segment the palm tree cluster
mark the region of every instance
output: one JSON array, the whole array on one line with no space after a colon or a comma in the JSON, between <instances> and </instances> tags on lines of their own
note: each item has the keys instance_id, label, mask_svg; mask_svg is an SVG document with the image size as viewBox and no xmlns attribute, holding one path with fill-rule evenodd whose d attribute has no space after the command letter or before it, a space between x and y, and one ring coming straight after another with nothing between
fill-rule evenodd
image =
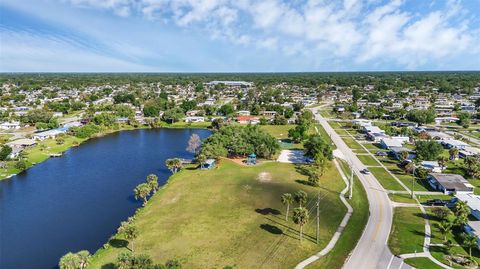
<instances>
[{"instance_id":1,"label":"palm tree cluster","mask_svg":"<svg viewBox=\"0 0 480 269\"><path fill-rule=\"evenodd\" d=\"M142 183L136 186L134 190L135 199L140 200L138 199L142 199L144 201L142 206L146 205L148 196L152 193L155 194L158 189L158 178L155 174L151 174L149 175L148 175L145 183Z\"/></svg>"},{"instance_id":2,"label":"palm tree cluster","mask_svg":"<svg viewBox=\"0 0 480 269\"><path fill-rule=\"evenodd\" d=\"M114 266L118 269L182 269L181 263L177 260L169 260L164 264L154 264L153 260L149 255L145 254L134 255L134 254L129 252L125 252L119 254L116 259Z\"/></svg>"},{"instance_id":3,"label":"palm tree cluster","mask_svg":"<svg viewBox=\"0 0 480 269\"><path fill-rule=\"evenodd\" d=\"M61 257L61 258L59 262L59 268L62 269L82 269L87 268L91 258L91 254L86 250L82 250L76 253L74 253L70 252Z\"/></svg>"},{"instance_id":4,"label":"palm tree cluster","mask_svg":"<svg viewBox=\"0 0 480 269\"><path fill-rule=\"evenodd\" d=\"M282 194L281 199L282 204L287 205L285 221L288 221L289 209L291 204L295 201L300 206L293 210L293 214L292 219L295 224L299 225L300 228L299 233L301 241L303 237L303 229L304 225L308 222L309 216L309 211L303 207L306 203L308 198L307 193L301 190L300 190L293 194L287 193Z\"/></svg>"}]
</instances>

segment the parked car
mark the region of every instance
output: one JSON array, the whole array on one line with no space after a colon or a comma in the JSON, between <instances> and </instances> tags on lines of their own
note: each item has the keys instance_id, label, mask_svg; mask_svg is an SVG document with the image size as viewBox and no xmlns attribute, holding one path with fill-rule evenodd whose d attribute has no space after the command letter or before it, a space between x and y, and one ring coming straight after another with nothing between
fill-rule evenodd
<instances>
[{"instance_id":1,"label":"parked car","mask_svg":"<svg viewBox=\"0 0 480 269\"><path fill-rule=\"evenodd\" d=\"M384 157L388 155L388 153L383 151L379 151L374 154L377 156L379 156Z\"/></svg>"},{"instance_id":2,"label":"parked car","mask_svg":"<svg viewBox=\"0 0 480 269\"><path fill-rule=\"evenodd\" d=\"M370 174L370 171L366 168L362 170L361 169L361 173L366 174L366 175Z\"/></svg>"},{"instance_id":3,"label":"parked car","mask_svg":"<svg viewBox=\"0 0 480 269\"><path fill-rule=\"evenodd\" d=\"M447 205L448 201L446 201L438 199L431 199L433 200L429 200L425 203L428 205L433 206L443 206Z\"/></svg>"}]
</instances>

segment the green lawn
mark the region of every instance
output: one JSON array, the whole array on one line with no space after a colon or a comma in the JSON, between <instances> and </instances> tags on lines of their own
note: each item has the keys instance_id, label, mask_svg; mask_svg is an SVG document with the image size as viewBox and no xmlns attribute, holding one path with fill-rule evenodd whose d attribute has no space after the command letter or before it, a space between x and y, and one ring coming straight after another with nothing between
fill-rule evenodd
<instances>
[{"instance_id":1,"label":"green lawn","mask_svg":"<svg viewBox=\"0 0 480 269\"><path fill-rule=\"evenodd\" d=\"M428 258L424 257L419 257L415 258L409 258L404 260L405 263L410 265L418 269L442 269L442 267L438 265L433 262Z\"/></svg>"},{"instance_id":2,"label":"green lawn","mask_svg":"<svg viewBox=\"0 0 480 269\"><path fill-rule=\"evenodd\" d=\"M368 169L377 179L383 187L387 190L405 190L385 169L381 167L372 167Z\"/></svg>"},{"instance_id":3,"label":"green lawn","mask_svg":"<svg viewBox=\"0 0 480 269\"><path fill-rule=\"evenodd\" d=\"M345 130L341 129L336 129L335 131L338 135L342 135L347 136L350 134Z\"/></svg>"},{"instance_id":4,"label":"green lawn","mask_svg":"<svg viewBox=\"0 0 480 269\"><path fill-rule=\"evenodd\" d=\"M377 160L373 157L369 155L356 155L361 162L365 165L370 166L378 166L380 165Z\"/></svg>"},{"instance_id":5,"label":"green lawn","mask_svg":"<svg viewBox=\"0 0 480 269\"><path fill-rule=\"evenodd\" d=\"M300 261L317 252L326 245L337 228L346 211L338 196L338 192L345 186L334 166L330 166L321 180L321 189L302 184L296 181L306 177L296 172L294 165L272 162L252 167L244 167L223 159L220 166L213 170L185 170L173 176L167 185L154 195L145 207L138 212L134 224L139 228L139 234L134 243L136 253L144 253L150 255L156 263L175 258L180 260L184 268L221 268L230 265L240 268L292 268ZM287 192L294 192L299 189L306 190L310 198L307 207L313 211L316 194L320 191L321 201L320 245L315 244L315 222L312 214L310 220L304 228L305 238L301 243L298 238L298 226L284 220L285 206L280 203L280 194ZM108 264L114 261L118 253L128 251L126 248L113 243L124 239L118 234L107 248L99 250L94 256L90 268L109 268Z\"/></svg>"},{"instance_id":6,"label":"green lawn","mask_svg":"<svg viewBox=\"0 0 480 269\"><path fill-rule=\"evenodd\" d=\"M345 143L346 143L349 148L354 149L360 149L364 150L363 149L359 143L352 138L350 137L344 137L342 138Z\"/></svg>"},{"instance_id":7,"label":"green lawn","mask_svg":"<svg viewBox=\"0 0 480 269\"><path fill-rule=\"evenodd\" d=\"M413 207L398 207L400 208L395 208L391 233L388 242L390 249L394 255L397 255L418 252L422 252L424 240L424 219L419 208Z\"/></svg>"},{"instance_id":8,"label":"green lawn","mask_svg":"<svg viewBox=\"0 0 480 269\"><path fill-rule=\"evenodd\" d=\"M410 194L389 194L389 198L393 201L395 202L406 203L415 203L417 202L413 199L412 199ZM416 196L420 203L423 203L429 200L434 199L449 200L453 197L452 196L444 195L441 194L437 195L416 195Z\"/></svg>"},{"instance_id":9,"label":"green lawn","mask_svg":"<svg viewBox=\"0 0 480 269\"><path fill-rule=\"evenodd\" d=\"M347 200L353 208L354 211L348 223L334 248L326 255L321 258L306 268L327 268L331 269L342 268L344 262L348 255L354 248L361 235L368 220L368 216L369 212L368 207L368 202L365 191L357 177L355 175L354 179L353 200ZM345 174L348 175L351 173L346 163L340 160L340 164Z\"/></svg>"},{"instance_id":10,"label":"green lawn","mask_svg":"<svg viewBox=\"0 0 480 269\"><path fill-rule=\"evenodd\" d=\"M296 126L294 125L260 125L260 127L263 131L264 130L270 134L274 137L278 139L284 139L288 138L288 131Z\"/></svg>"},{"instance_id":11,"label":"green lawn","mask_svg":"<svg viewBox=\"0 0 480 269\"><path fill-rule=\"evenodd\" d=\"M329 121L329 125L334 129L340 129L342 128L342 124L341 126L340 123L336 121Z\"/></svg>"},{"instance_id":12,"label":"green lawn","mask_svg":"<svg viewBox=\"0 0 480 269\"><path fill-rule=\"evenodd\" d=\"M404 183L410 190L412 187L412 180L413 176L409 174L405 174L405 172L397 170L392 171L397 177L402 183ZM432 190L429 186L426 179L421 179L417 177L415 179L414 187L414 191L432 191Z\"/></svg>"}]
</instances>

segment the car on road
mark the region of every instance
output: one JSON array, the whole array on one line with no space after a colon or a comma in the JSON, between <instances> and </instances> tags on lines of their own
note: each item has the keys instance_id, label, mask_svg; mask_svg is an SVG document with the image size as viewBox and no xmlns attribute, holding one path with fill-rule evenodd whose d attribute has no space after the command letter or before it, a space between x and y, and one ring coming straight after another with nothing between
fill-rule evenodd
<instances>
[{"instance_id":1,"label":"car on road","mask_svg":"<svg viewBox=\"0 0 480 269\"><path fill-rule=\"evenodd\" d=\"M374 154L377 156L379 156L384 157L388 155L388 153L383 151L379 151Z\"/></svg>"},{"instance_id":2,"label":"car on road","mask_svg":"<svg viewBox=\"0 0 480 269\"><path fill-rule=\"evenodd\" d=\"M370 173L370 171L366 168L360 171L360 172L366 175L369 175Z\"/></svg>"},{"instance_id":3,"label":"car on road","mask_svg":"<svg viewBox=\"0 0 480 269\"><path fill-rule=\"evenodd\" d=\"M427 205L432 206L446 206L448 202L449 201L445 201L440 199L431 199L433 200L428 200L426 203Z\"/></svg>"}]
</instances>

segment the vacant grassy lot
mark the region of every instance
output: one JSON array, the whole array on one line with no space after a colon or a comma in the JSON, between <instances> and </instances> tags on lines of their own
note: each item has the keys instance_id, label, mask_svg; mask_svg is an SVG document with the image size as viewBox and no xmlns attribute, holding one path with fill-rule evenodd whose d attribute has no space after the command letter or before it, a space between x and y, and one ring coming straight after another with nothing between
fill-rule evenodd
<instances>
[{"instance_id":1,"label":"vacant grassy lot","mask_svg":"<svg viewBox=\"0 0 480 269\"><path fill-rule=\"evenodd\" d=\"M260 128L264 130L276 138L280 139L284 139L288 138L288 131L296 126L294 125L261 125Z\"/></svg>"},{"instance_id":2,"label":"vacant grassy lot","mask_svg":"<svg viewBox=\"0 0 480 269\"><path fill-rule=\"evenodd\" d=\"M384 168L380 167L370 167L369 170L386 190L405 190Z\"/></svg>"},{"instance_id":3,"label":"vacant grassy lot","mask_svg":"<svg viewBox=\"0 0 480 269\"><path fill-rule=\"evenodd\" d=\"M416 258L409 258L404 260L404 262L416 268L421 269L441 269L443 268L434 263L429 259L425 257L418 257Z\"/></svg>"},{"instance_id":4,"label":"vacant grassy lot","mask_svg":"<svg viewBox=\"0 0 480 269\"><path fill-rule=\"evenodd\" d=\"M421 179L417 177L415 177L414 191L431 191L431 189L428 184L426 179ZM399 179L403 183L409 188L411 189L412 187L412 180L413 176L408 174L406 174L402 171L398 173L395 173L395 171L392 171Z\"/></svg>"},{"instance_id":5,"label":"vacant grassy lot","mask_svg":"<svg viewBox=\"0 0 480 269\"><path fill-rule=\"evenodd\" d=\"M344 184L334 166L330 166L320 181L321 187L312 187L299 183L306 178L297 172L294 165L273 162L251 167L241 166L227 160L223 160L218 168L206 171L198 170L185 170L173 176L167 185L154 195L145 207L139 211L134 222L139 231L138 238L134 240L135 252L149 254L157 263L174 258L180 260L184 268L222 268L229 265L239 268L292 268L300 261L323 248L331 238L346 211L338 196L339 191L344 188ZM301 189L310 194L307 206L313 213L316 194L320 191L321 203L320 245L315 244L315 223L312 213L308 223L304 228L305 235L303 243L299 241L298 233L299 227L290 220L284 221L285 206L280 203L280 195L286 192L292 193ZM109 248L99 250L92 261L91 268L109 268L109 264L114 261L118 253L128 251L125 247L112 243ZM123 241L122 235L117 235L113 242Z\"/></svg>"},{"instance_id":6,"label":"vacant grassy lot","mask_svg":"<svg viewBox=\"0 0 480 269\"><path fill-rule=\"evenodd\" d=\"M378 166L380 165L375 158L369 155L357 155L358 159L365 165L370 166Z\"/></svg>"},{"instance_id":7,"label":"vacant grassy lot","mask_svg":"<svg viewBox=\"0 0 480 269\"><path fill-rule=\"evenodd\" d=\"M354 212L351 217L343 233L340 237L335 246L326 256L324 256L306 268L323 268L336 269L342 268L344 262L348 255L353 249L359 239L368 220L368 202L365 191L357 177L355 175L354 180L353 199L348 201L353 208ZM345 174L348 175L351 173L346 162L340 161L341 166Z\"/></svg>"},{"instance_id":8,"label":"vacant grassy lot","mask_svg":"<svg viewBox=\"0 0 480 269\"><path fill-rule=\"evenodd\" d=\"M399 208L395 208L394 213L392 228L388 243L393 254L397 255L418 252L422 252L424 240L424 219L419 208L413 207L401 207Z\"/></svg>"}]
</instances>

